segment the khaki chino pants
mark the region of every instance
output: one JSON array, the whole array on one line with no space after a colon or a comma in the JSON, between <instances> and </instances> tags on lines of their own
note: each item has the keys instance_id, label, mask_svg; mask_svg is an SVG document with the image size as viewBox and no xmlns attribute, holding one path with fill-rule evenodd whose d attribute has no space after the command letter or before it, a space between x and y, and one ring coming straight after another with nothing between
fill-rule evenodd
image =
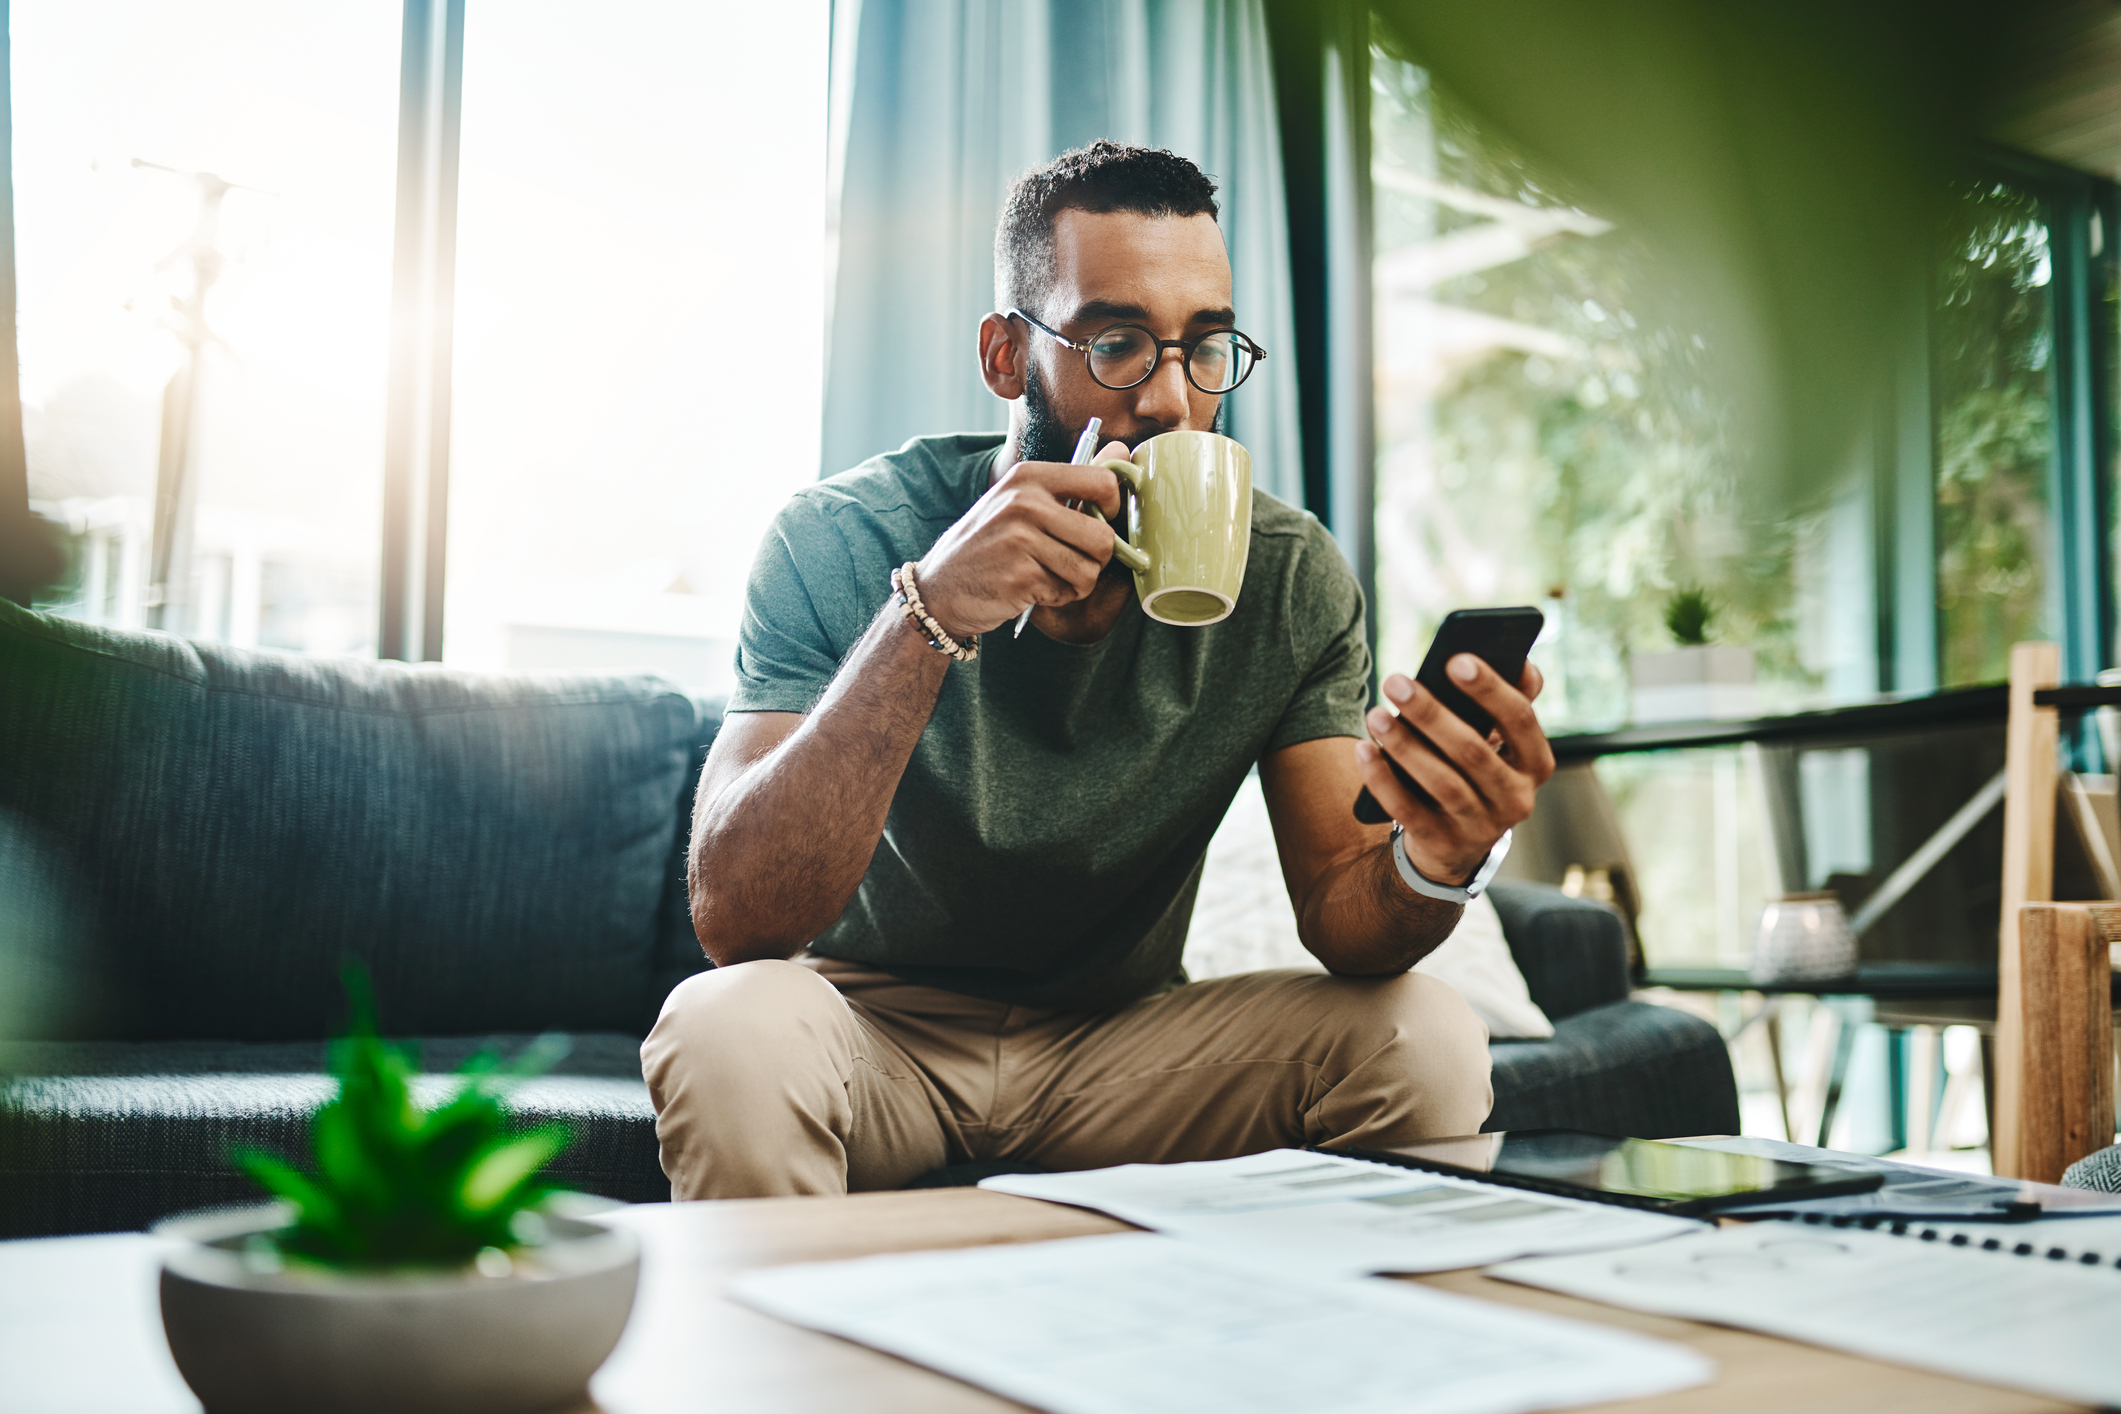
<instances>
[{"instance_id":1,"label":"khaki chino pants","mask_svg":"<svg viewBox=\"0 0 2121 1414\"><path fill-rule=\"evenodd\" d=\"M1420 974L1358 979L1291 971L1255 973L1196 983L1107 1014L1024 1008L915 985L862 965L806 956L796 961L756 961L697 974L671 992L641 1054L655 1105L663 1165L676 1199L796 1195L897 1188L944 1164L1006 1158L1058 1170L1229 1157L1283 1146L1382 1147L1477 1131L1492 1104L1485 1028L1450 986Z\"/></svg>"}]
</instances>

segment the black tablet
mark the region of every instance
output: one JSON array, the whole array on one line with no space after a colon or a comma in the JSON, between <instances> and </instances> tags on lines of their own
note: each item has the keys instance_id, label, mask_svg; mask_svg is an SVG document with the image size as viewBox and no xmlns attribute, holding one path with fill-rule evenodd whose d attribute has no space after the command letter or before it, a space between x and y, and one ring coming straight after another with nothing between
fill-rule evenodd
<instances>
[{"instance_id":1,"label":"black tablet","mask_svg":"<svg viewBox=\"0 0 2121 1414\"><path fill-rule=\"evenodd\" d=\"M1568 1196L1684 1215L1698 1215L1726 1207L1827 1197L1872 1191L1882 1185L1882 1175L1657 1141L1613 1137L1568 1130L1529 1130L1446 1139L1390 1150L1344 1150L1349 1156Z\"/></svg>"}]
</instances>

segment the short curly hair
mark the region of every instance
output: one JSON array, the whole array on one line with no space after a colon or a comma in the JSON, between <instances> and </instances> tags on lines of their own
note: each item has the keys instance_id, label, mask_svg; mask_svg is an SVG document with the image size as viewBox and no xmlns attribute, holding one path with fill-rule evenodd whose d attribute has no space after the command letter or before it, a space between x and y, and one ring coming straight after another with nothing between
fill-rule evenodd
<instances>
[{"instance_id":1,"label":"short curly hair","mask_svg":"<svg viewBox=\"0 0 2121 1414\"><path fill-rule=\"evenodd\" d=\"M1124 211L1162 217L1219 216L1216 182L1191 161L1172 152L1103 140L1063 153L1045 165L1025 172L1013 183L997 224L994 255L997 308L1017 307L1037 313L1055 281L1054 238L1058 213L1069 208L1097 213Z\"/></svg>"}]
</instances>

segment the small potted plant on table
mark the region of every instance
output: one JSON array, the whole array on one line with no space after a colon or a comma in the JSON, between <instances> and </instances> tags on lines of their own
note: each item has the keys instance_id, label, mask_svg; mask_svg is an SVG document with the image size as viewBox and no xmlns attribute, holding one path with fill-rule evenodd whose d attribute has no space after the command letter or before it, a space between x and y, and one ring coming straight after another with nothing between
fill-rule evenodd
<instances>
[{"instance_id":1,"label":"small potted plant on table","mask_svg":"<svg viewBox=\"0 0 2121 1414\"><path fill-rule=\"evenodd\" d=\"M257 1208L171 1219L156 1230L183 1243L166 1254L159 1285L164 1326L179 1371L213 1414L297 1410L511 1414L583 1402L589 1377L615 1346L629 1316L639 1273L635 1238L564 1214L562 1195L539 1176L572 1137L561 1124L512 1131L500 1098L511 1083L550 1066L565 1044L551 1037L505 1067L490 1053L465 1064L457 1094L432 1110L420 1107L411 1093L412 1056L379 1038L364 979L349 974L354 1023L330 1050L340 1092L312 1120L313 1175L255 1149L236 1153L236 1162L282 1201Z\"/></svg>"}]
</instances>

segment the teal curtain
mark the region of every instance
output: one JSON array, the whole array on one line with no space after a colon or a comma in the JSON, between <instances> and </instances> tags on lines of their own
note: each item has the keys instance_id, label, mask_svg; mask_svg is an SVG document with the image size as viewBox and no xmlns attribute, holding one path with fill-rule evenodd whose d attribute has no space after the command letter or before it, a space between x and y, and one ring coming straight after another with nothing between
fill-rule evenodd
<instances>
[{"instance_id":1,"label":"teal curtain","mask_svg":"<svg viewBox=\"0 0 2121 1414\"><path fill-rule=\"evenodd\" d=\"M1099 137L1169 148L1192 159L1217 180L1241 326L1270 351L1256 375L1229 402L1227 430L1253 451L1257 484L1299 505L1304 503L1288 234L1275 89L1261 0L835 0L833 69L833 245L821 475L832 475L918 434L1004 428L1009 409L980 382L976 354L977 321L993 308L993 226L1008 185L1022 171Z\"/></svg>"}]
</instances>

